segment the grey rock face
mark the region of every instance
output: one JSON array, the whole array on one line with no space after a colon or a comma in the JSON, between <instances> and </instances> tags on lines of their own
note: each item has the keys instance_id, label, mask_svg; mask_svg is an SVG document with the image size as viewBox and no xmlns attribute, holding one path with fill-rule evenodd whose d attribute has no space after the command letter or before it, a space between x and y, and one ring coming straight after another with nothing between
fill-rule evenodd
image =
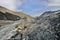
<instances>
[{"instance_id":1,"label":"grey rock face","mask_svg":"<svg viewBox=\"0 0 60 40\"><path fill-rule=\"evenodd\" d=\"M14 35L17 34L15 30L16 28L15 29L16 25L17 25L21 22L23 22L23 20L18 20L20 21L16 21L13 23L8 25L2 26L0 28L0 40L7 40L8 38L9 37Z\"/></svg>"},{"instance_id":2,"label":"grey rock face","mask_svg":"<svg viewBox=\"0 0 60 40\"><path fill-rule=\"evenodd\" d=\"M38 19L37 24L41 25L35 29L32 33L28 35L29 39L27 40L60 40L60 12L56 11L57 12L53 11L55 12L49 13L51 12L45 13L39 17L39 21Z\"/></svg>"},{"instance_id":3,"label":"grey rock face","mask_svg":"<svg viewBox=\"0 0 60 40\"><path fill-rule=\"evenodd\" d=\"M23 32L25 32L25 34L23 35L23 34L18 34L18 33L10 38L12 38L12 40L14 39L15 40L17 39L18 40L19 39L19 40L60 40L60 11L49 11L49 12L46 12L39 17L38 17L39 19L34 24L33 23L29 26L30 29L27 28L26 30L23 30ZM15 27L19 21L17 23L14 23L14 25L12 23L11 26L12 28L15 29ZM8 28L10 28L8 24ZM0 33L1 35L3 32ZM29 31L29 33L27 31ZM25 35L25 37L23 37ZM5 29L7 31L7 30ZM22 20L21 20L22 21ZM10 30L11 30L11 29ZM30 30L31 29L31 30ZM4 30L3 30L4 31ZM9 31L9 30L8 30ZM32 30L33 30L33 31ZM5 37L4 38L5 38ZM3 39L3 38L2 38Z\"/></svg>"},{"instance_id":4,"label":"grey rock face","mask_svg":"<svg viewBox=\"0 0 60 40\"><path fill-rule=\"evenodd\" d=\"M60 40L60 12L58 12L56 11L56 12L55 11L51 13L49 12L48 13L45 13L40 16L39 18L39 20L37 20L36 25L37 26L35 30L32 31L31 30L29 32L31 31L31 33L29 34L28 33L26 34L25 38L23 38L23 35L21 36L21 34L18 34L16 37L14 37L14 40L15 38L19 38L19 35L20 35L20 40ZM32 27L33 30L36 27L34 26L35 24L32 24L30 27ZM38 27L37 25L39 25ZM29 30L28 28L27 30ZM32 26L32 25L34 25ZM33 27L34 27L34 28ZM27 31L26 32L27 32ZM28 35L27 34L28 34Z\"/></svg>"},{"instance_id":5,"label":"grey rock face","mask_svg":"<svg viewBox=\"0 0 60 40\"><path fill-rule=\"evenodd\" d=\"M0 20L7 20L16 21L21 19L22 18L18 16L13 14L7 13L9 12L4 13L0 11Z\"/></svg>"}]
</instances>

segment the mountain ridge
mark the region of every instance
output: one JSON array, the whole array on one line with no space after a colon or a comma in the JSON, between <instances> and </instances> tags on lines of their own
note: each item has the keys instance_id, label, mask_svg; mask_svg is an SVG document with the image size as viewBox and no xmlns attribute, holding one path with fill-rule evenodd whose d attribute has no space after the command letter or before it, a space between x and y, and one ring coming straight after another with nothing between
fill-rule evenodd
<instances>
[{"instance_id":1,"label":"mountain ridge","mask_svg":"<svg viewBox=\"0 0 60 40\"><path fill-rule=\"evenodd\" d=\"M27 17L29 19L26 21L26 20L22 19L14 23L14 25L12 24L11 25L7 25L7 27L5 26L5 29L3 28L3 32L2 31L0 31L1 33L0 34L2 34L1 36L3 35L4 36L4 38L3 37L1 37L3 39L6 38L6 36L8 36L8 35L5 36L3 35L5 33L6 35L7 31L10 32L10 30L9 29L6 29L8 27L9 28L11 29L11 28L14 28L14 29L17 28L22 31L21 32L18 32L18 35L20 35L20 36L17 36L16 35L14 36L14 35L8 34L11 35L12 37L10 37L15 39L15 37L21 39L21 40L60 40L60 10L57 10L57 11L48 11L43 13L42 15L40 15L38 18L36 18L36 21L33 22L33 21L31 21L33 19L35 20L33 17L27 16L25 14L22 13L23 14L23 16L21 14L16 14L21 12L14 12L14 11L11 11L7 9L4 9L4 8L2 9L2 7L0 9L1 12L5 13L7 12L11 14L14 14L18 16L21 17L21 18L24 17L24 18ZM27 22L27 21L30 21L30 22ZM18 26L21 28L18 28ZM20 23L20 22L22 22ZM24 22L26 22L24 23ZM20 25L20 24L22 24ZM26 26L28 26L26 27ZM0 30L2 30L0 29ZM2 9L2 10L1 10ZM25 16L24 15L25 15ZM26 23L27 22L27 23ZM19 24L19 25L18 24ZM6 32L5 31L6 31ZM3 33L4 32L4 33ZM3 34L2 33L3 33Z\"/></svg>"},{"instance_id":2,"label":"mountain ridge","mask_svg":"<svg viewBox=\"0 0 60 40\"><path fill-rule=\"evenodd\" d=\"M30 16L31 15L28 15L22 12L16 12L18 11L14 12L16 11L12 11L8 9L1 6L0 7L0 11L4 13L6 13L6 12L11 14L16 15L22 18L25 18L29 21L35 20L35 18Z\"/></svg>"}]
</instances>

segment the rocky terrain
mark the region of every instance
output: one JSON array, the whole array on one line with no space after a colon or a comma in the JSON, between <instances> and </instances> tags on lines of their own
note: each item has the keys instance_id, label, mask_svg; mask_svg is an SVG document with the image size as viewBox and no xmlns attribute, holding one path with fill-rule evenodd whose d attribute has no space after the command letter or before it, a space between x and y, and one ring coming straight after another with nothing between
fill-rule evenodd
<instances>
[{"instance_id":1,"label":"rocky terrain","mask_svg":"<svg viewBox=\"0 0 60 40\"><path fill-rule=\"evenodd\" d=\"M0 19L1 21L0 21L0 40L60 40L60 10L57 10L57 11L48 11L43 13L42 15L39 16L39 17L33 18L33 17L31 17L31 16L24 14L20 12L21 14L19 15L19 14L16 14L16 13L19 13L19 12L13 12L9 10L6 11L6 9L5 8L3 9L3 7L0 7L0 15L1 16ZM25 26L27 21L27 24L29 24L28 27L22 30L21 32L18 32L16 31L18 27L17 26L18 26L18 24L20 24L20 23L25 23ZM3 10L5 10L3 11ZM25 15L23 16L23 15ZM2 10L1 9L2 9ZM15 14L14 14L15 13ZM22 14L22 15L21 14ZM9 15L9 16L8 15ZM12 17L12 18L11 18Z\"/></svg>"},{"instance_id":2,"label":"rocky terrain","mask_svg":"<svg viewBox=\"0 0 60 40\"><path fill-rule=\"evenodd\" d=\"M0 40L8 40L8 39L11 39L12 36L13 36L13 39L15 37L15 38L20 39L20 37L19 36L20 36L20 33L17 33L16 31L19 23L20 24L20 23L25 23L27 21L27 22L31 22L36 19L30 16L25 14L21 12L15 12L15 11L12 11L7 9L1 6L0 6ZM19 34L19 35L16 34ZM17 35L17 36L14 35ZM18 36L18 37L17 36Z\"/></svg>"},{"instance_id":3,"label":"rocky terrain","mask_svg":"<svg viewBox=\"0 0 60 40\"><path fill-rule=\"evenodd\" d=\"M39 18L38 16L39 20L37 20L37 25L41 25L35 29L32 33L30 33L28 37L29 37L28 40L60 40L60 11L59 10L55 11L50 11L43 13Z\"/></svg>"},{"instance_id":4,"label":"rocky terrain","mask_svg":"<svg viewBox=\"0 0 60 40\"><path fill-rule=\"evenodd\" d=\"M56 11L48 11L44 13L40 16L39 16L37 21L28 28L22 31L25 32L25 33L23 34L27 35L26 40L60 40L60 11L58 10ZM36 19L37 19L37 18L36 17ZM25 30L26 30L27 31L25 31ZM28 33L26 33L26 32L27 32Z\"/></svg>"}]
</instances>

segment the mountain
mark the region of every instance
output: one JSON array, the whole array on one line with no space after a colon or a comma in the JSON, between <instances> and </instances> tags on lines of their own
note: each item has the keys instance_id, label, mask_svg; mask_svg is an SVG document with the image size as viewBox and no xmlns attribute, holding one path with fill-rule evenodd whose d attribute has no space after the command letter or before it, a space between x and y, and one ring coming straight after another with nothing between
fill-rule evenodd
<instances>
[{"instance_id":1,"label":"mountain","mask_svg":"<svg viewBox=\"0 0 60 40\"><path fill-rule=\"evenodd\" d=\"M31 16L26 14L22 12L13 11L8 9L1 6L0 7L0 22L1 20L0 25L4 25L9 24L12 22L17 21L21 19L22 19L26 20L30 22L30 21L34 21L35 18L31 17Z\"/></svg>"},{"instance_id":2,"label":"mountain","mask_svg":"<svg viewBox=\"0 0 60 40\"><path fill-rule=\"evenodd\" d=\"M0 19L1 20L0 23L9 22L10 23L11 22L11 24L8 24L0 27L0 40L4 40L8 38L10 39L16 40L17 39L17 40L60 40L60 10L57 10L57 11L48 11L43 13L42 15L39 16L39 17L34 18L26 14L24 14L23 12L16 12L16 11L12 11L0 6ZM24 29L23 28L21 32L16 32L16 30L18 28L18 24L21 24L19 26L21 25ZM24 26L26 27L24 28ZM12 23L12 22L14 22ZM26 25L26 26L25 25ZM27 26L28 25L28 26ZM27 27L26 26L27 26Z\"/></svg>"},{"instance_id":3,"label":"mountain","mask_svg":"<svg viewBox=\"0 0 60 40\"><path fill-rule=\"evenodd\" d=\"M29 39L30 40L60 40L60 11L58 10L56 11L48 11L44 13L40 16L39 16L36 24L41 26L37 26L37 27L34 31L30 33L28 37Z\"/></svg>"},{"instance_id":4,"label":"mountain","mask_svg":"<svg viewBox=\"0 0 60 40\"><path fill-rule=\"evenodd\" d=\"M49 11L45 12L41 15L38 17L35 18L38 20L33 23L30 24L32 25L29 25L29 27L21 31L23 32L20 32L24 34L21 35L20 33L20 39L23 40L60 40L60 11L59 10L55 11ZM18 36L15 36L11 38L17 39L15 38L19 38L19 33Z\"/></svg>"},{"instance_id":5,"label":"mountain","mask_svg":"<svg viewBox=\"0 0 60 40\"><path fill-rule=\"evenodd\" d=\"M9 10L10 9L4 8L4 7L0 6L0 13L2 13L1 15L3 14L6 14L6 15L11 15L9 18L11 19L12 18L14 20L15 19L16 20L16 19L19 19L19 16L20 18L26 18L26 20L28 20L28 21L33 21L34 19L33 17L30 16L30 15L28 15L22 12L13 11ZM16 19L12 15L15 15L17 17ZM18 16L18 17L17 16Z\"/></svg>"}]
</instances>

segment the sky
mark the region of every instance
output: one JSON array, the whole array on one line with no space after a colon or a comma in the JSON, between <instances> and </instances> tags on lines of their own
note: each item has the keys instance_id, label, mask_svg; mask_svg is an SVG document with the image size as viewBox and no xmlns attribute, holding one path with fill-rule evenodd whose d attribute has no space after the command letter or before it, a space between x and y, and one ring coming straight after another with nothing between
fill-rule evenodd
<instances>
[{"instance_id":1,"label":"sky","mask_svg":"<svg viewBox=\"0 0 60 40\"><path fill-rule=\"evenodd\" d=\"M0 6L6 7L7 8L11 10L17 11L21 11L26 13L32 16L38 16L42 14L43 12L53 10L60 10L60 0L0 0Z\"/></svg>"}]
</instances>

